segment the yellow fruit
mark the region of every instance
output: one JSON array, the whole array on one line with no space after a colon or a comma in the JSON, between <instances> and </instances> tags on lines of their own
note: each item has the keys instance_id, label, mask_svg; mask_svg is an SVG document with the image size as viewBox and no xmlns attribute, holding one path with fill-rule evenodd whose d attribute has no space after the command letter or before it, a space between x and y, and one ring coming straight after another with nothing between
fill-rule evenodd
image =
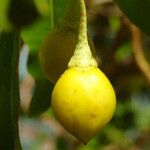
<instances>
[{"instance_id":1,"label":"yellow fruit","mask_svg":"<svg viewBox=\"0 0 150 150\"><path fill-rule=\"evenodd\" d=\"M96 67L87 67L85 68L73 67L68 69L67 69L57 82L54 88L52 95L52 103L51 101L52 108L57 119L64 127L68 131L76 137L86 144L94 135L110 121L114 112L116 105L116 99L115 94L113 88L111 84L105 75Z\"/></svg>"},{"instance_id":2,"label":"yellow fruit","mask_svg":"<svg viewBox=\"0 0 150 150\"><path fill-rule=\"evenodd\" d=\"M62 124L64 128L84 143L86 144L95 134L109 122L113 115L116 105L116 99L115 94L113 88L111 84L107 78L97 67L98 65L91 52L92 48L87 36L87 31L86 12L84 0L71 0L69 12L67 12L67 23L64 19L64 26L63 26L54 32L53 36L49 35L46 42L43 47L41 53L41 61L50 80L58 78L62 72L66 69L68 63L68 69L64 72L55 85L52 94L51 105L54 113L58 121Z\"/></svg>"},{"instance_id":3,"label":"yellow fruit","mask_svg":"<svg viewBox=\"0 0 150 150\"><path fill-rule=\"evenodd\" d=\"M74 52L77 42L77 38L78 34L73 32L74 31L67 31L57 30L57 29L50 33L49 34L43 43L41 47L39 57L40 55L40 60L42 69L45 75L51 82L55 83L63 72L67 69L67 66L70 59ZM95 50L95 48L91 39L90 38L88 39L91 50L94 56L96 57Z\"/></svg>"}]
</instances>

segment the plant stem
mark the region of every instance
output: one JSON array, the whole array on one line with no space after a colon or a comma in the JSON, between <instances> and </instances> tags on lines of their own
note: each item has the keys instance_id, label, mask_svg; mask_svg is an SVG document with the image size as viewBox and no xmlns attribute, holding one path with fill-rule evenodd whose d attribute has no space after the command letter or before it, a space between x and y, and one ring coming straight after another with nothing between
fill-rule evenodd
<instances>
[{"instance_id":1,"label":"plant stem","mask_svg":"<svg viewBox=\"0 0 150 150\"><path fill-rule=\"evenodd\" d=\"M62 22L61 26L61 30L64 31L69 31L69 30L75 34L77 34L77 41L75 51L73 56L70 61L68 65L70 67L87 67L92 66L97 67L97 64L95 60L92 55L90 48L88 44L87 31L87 21L85 4L84 0L71 0L71 2L69 6L68 10Z\"/></svg>"},{"instance_id":2,"label":"plant stem","mask_svg":"<svg viewBox=\"0 0 150 150\"><path fill-rule=\"evenodd\" d=\"M131 23L130 28L132 32L132 41L133 51L135 59L136 62L138 66L150 84L150 65L146 59L144 54L142 45L141 36L140 30L132 24Z\"/></svg>"},{"instance_id":3,"label":"plant stem","mask_svg":"<svg viewBox=\"0 0 150 150\"><path fill-rule=\"evenodd\" d=\"M133 52L135 59L135 61L137 65L143 74L146 78L149 83L150 83L150 65L145 56L143 49L141 34L140 29L138 28L133 24L125 17L124 16L124 20L127 25L131 31L132 39L132 44Z\"/></svg>"}]
</instances>

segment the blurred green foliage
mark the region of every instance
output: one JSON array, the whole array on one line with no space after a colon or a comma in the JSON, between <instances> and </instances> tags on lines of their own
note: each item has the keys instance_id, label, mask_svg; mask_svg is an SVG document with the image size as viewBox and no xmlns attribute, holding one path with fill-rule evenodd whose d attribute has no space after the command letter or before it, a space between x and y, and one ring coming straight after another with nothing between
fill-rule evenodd
<instances>
[{"instance_id":1,"label":"blurred green foliage","mask_svg":"<svg viewBox=\"0 0 150 150\"><path fill-rule=\"evenodd\" d=\"M7 0L3 1L5 0L0 0L0 27L6 29L10 28L9 21L7 15L9 4L10 0Z\"/></svg>"},{"instance_id":2,"label":"blurred green foliage","mask_svg":"<svg viewBox=\"0 0 150 150\"><path fill-rule=\"evenodd\" d=\"M149 143L150 137L150 93L150 88L149 84L144 77L140 71L135 61L132 46L132 42L131 31L113 2L111 2L96 4L90 0L89 4L87 1L87 10L89 15L88 20L88 24L89 30L95 44L96 50L101 63L100 62L100 67L109 78L114 86L116 93L118 102L116 111L114 116L110 123L95 136L86 146L75 140L63 130L63 133L58 135L54 138L52 134L50 137L54 140L54 149L67 150L98 150L102 149L107 150L118 150L139 149L148 150L150 147ZM49 17L45 16L34 24L23 30L22 35L25 42L29 45L30 51L30 55L32 54L31 61L32 62L39 49L40 45L48 33L53 28L52 24L56 27L63 15L67 6L67 0L65 1L59 1L58 5L57 4L58 1L53 1L53 8L51 5L49 9L53 9L53 18L50 14ZM142 52L146 52L148 59L150 55L145 49L148 49L150 42L147 37L143 34L144 51ZM43 139L47 139L50 135L45 134L44 133L45 137L38 139L34 139L36 149L40 150L39 145L43 143ZM28 66L30 73L31 71L35 78L38 74L36 70L39 65L31 67L32 63L28 63ZM53 115L49 111L43 114L44 117L49 117L53 120ZM42 130L37 134L43 134ZM95 12L94 14L90 13L94 10ZM60 9L60 2L62 7ZM50 22L49 18L52 19ZM41 78L40 76L37 78Z\"/></svg>"},{"instance_id":3,"label":"blurred green foliage","mask_svg":"<svg viewBox=\"0 0 150 150\"><path fill-rule=\"evenodd\" d=\"M47 8L50 8L49 12L40 19L36 21L31 25L29 27L23 28L22 32L22 36L23 40L29 47L28 67L28 70L30 73L35 79L36 85L30 105L29 110L29 114L30 116L34 116L44 112L45 111L49 108L50 104L50 99L53 86L53 84L48 81L44 76L41 69L39 59L38 52L40 48L41 44L46 37L49 32L55 27L57 26L57 25L64 13L64 11L67 6L67 0L65 1L60 0L55 2L51 1L47 2L47 6L50 6ZM45 13L43 9L45 9L46 1L40 6L39 5L40 1L35 1L38 6L37 8L39 8L41 13ZM60 5L61 3L61 9L58 9Z\"/></svg>"},{"instance_id":4,"label":"blurred green foliage","mask_svg":"<svg viewBox=\"0 0 150 150\"><path fill-rule=\"evenodd\" d=\"M21 25L22 31L22 44L27 44L29 49L28 62L28 72L32 75L35 80L35 85L31 92L32 97L28 112L30 116L37 116L39 117L30 119L24 115L26 111L22 108L22 112L20 120L20 128L21 142L24 150L43 150L48 145L47 149L56 150L117 150L150 150L150 86L145 77L141 72L134 58L135 57L133 52L131 32L122 15L114 2L105 0L103 2L96 0L95 2L91 0L86 1L88 16L88 21L89 33L93 39L100 62L100 66L99 66L112 82L117 96L117 108L113 118L109 124L103 129L86 145L84 145L77 141L64 131L60 125L55 121L50 108L50 99L53 86L44 76L40 67L38 53L41 44L44 40L49 32L58 25L63 16L68 5L69 0L33 0L34 7L38 14L27 26ZM143 31L148 35L150 35L149 9L150 3L148 0L139 1L141 0L115 0L123 12ZM0 29L12 29L12 23L16 28L16 24L15 20L9 20L8 16L10 0L0 0ZM150 47L150 39L142 33L143 54L146 54L147 61L150 62L150 55L149 51ZM21 18L21 13L15 15L20 15ZM22 86L23 82L19 84Z\"/></svg>"}]
</instances>

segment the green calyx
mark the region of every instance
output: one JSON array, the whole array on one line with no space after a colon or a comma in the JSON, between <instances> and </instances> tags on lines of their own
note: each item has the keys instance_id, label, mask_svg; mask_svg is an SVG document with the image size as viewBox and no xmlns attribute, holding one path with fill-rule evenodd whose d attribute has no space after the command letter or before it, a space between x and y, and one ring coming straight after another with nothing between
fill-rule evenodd
<instances>
[{"instance_id":1,"label":"green calyx","mask_svg":"<svg viewBox=\"0 0 150 150\"><path fill-rule=\"evenodd\" d=\"M94 66L92 67L97 67L97 63L93 56L92 55L88 42L87 33L87 21L85 4L84 0L71 0L71 5L70 3L68 11L67 13L63 20L62 24L61 25L61 29L64 30L69 30L69 29L74 32L78 34L77 38L77 42L74 54L70 60L68 64L68 67L81 67L79 68L89 67Z\"/></svg>"},{"instance_id":2,"label":"green calyx","mask_svg":"<svg viewBox=\"0 0 150 150\"><path fill-rule=\"evenodd\" d=\"M68 67L77 67L81 68L90 67L96 67L98 66L96 61L92 55L92 54L88 45L86 44L88 43L80 43L82 44L78 44L76 47L74 54L70 60L68 64Z\"/></svg>"}]
</instances>

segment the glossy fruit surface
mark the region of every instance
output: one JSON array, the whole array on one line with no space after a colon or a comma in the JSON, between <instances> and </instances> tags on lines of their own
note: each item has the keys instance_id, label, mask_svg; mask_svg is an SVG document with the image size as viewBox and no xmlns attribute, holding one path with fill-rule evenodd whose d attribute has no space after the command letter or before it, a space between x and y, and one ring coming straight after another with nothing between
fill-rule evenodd
<instances>
[{"instance_id":1,"label":"glossy fruit surface","mask_svg":"<svg viewBox=\"0 0 150 150\"><path fill-rule=\"evenodd\" d=\"M57 119L64 127L68 131L84 143L86 144L94 135L110 121L114 112L116 105L116 99L115 94L113 88L111 84L105 75L96 67L92 67L82 68L75 67L67 69L57 82L54 88L52 95L52 108Z\"/></svg>"}]
</instances>

